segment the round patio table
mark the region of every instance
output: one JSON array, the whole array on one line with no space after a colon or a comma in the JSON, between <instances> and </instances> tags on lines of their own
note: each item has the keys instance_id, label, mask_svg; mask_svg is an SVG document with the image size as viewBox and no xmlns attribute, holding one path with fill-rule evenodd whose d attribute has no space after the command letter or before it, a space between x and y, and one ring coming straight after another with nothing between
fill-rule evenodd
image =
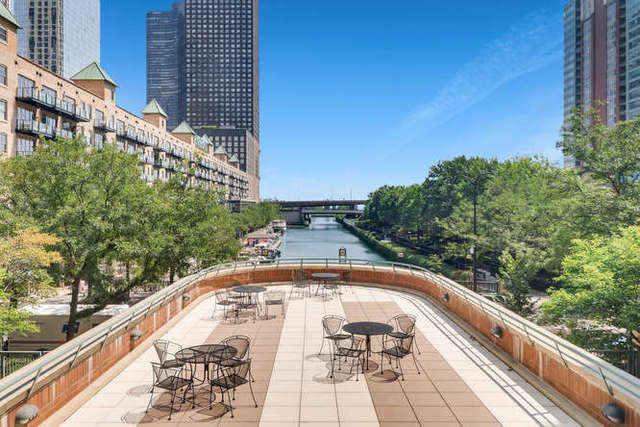
<instances>
[{"instance_id":1,"label":"round patio table","mask_svg":"<svg viewBox=\"0 0 640 427\"><path fill-rule=\"evenodd\" d=\"M312 273L311 276L312 278L317 280L323 282L323 285L326 286L328 282L337 280L341 277L339 273ZM315 295L317 296L319 292L320 288L320 285L317 286Z\"/></svg>"},{"instance_id":2,"label":"round patio table","mask_svg":"<svg viewBox=\"0 0 640 427\"><path fill-rule=\"evenodd\" d=\"M175 358L189 364L194 368L200 364L204 365L204 371L205 375L201 382L204 383L209 377L209 365L212 363L219 363L220 361L227 360L233 357L237 354L237 349L231 346L220 344L203 344L182 349L175 354ZM193 371L192 372L194 379L196 378Z\"/></svg>"},{"instance_id":3,"label":"round patio table","mask_svg":"<svg viewBox=\"0 0 640 427\"><path fill-rule=\"evenodd\" d=\"M393 327L385 323L366 321L361 322L353 322L344 325L342 329L346 332L355 335L365 336L366 353L367 357L365 363L365 369L368 369L368 359L371 354L371 336L385 335L393 331Z\"/></svg>"}]
</instances>

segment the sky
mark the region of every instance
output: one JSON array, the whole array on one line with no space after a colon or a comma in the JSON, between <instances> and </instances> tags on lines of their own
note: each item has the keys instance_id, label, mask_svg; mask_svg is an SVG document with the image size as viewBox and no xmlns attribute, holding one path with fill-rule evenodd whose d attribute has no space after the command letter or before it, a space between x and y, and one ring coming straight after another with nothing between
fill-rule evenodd
<instances>
[{"instance_id":1,"label":"sky","mask_svg":"<svg viewBox=\"0 0 640 427\"><path fill-rule=\"evenodd\" d=\"M262 0L260 6L260 91L261 197L285 200L363 198L381 185L408 185L422 182L432 164L461 155L509 159L517 156L542 155L560 164L562 157L556 147L562 123L562 14L563 0L509 0L444 2L433 0L405 0L397 3L379 0L327 0L320 2L293 0ZM119 84L117 103L128 110L139 113L146 101L145 12L170 9L171 0L102 0L102 66Z\"/></svg>"}]
</instances>

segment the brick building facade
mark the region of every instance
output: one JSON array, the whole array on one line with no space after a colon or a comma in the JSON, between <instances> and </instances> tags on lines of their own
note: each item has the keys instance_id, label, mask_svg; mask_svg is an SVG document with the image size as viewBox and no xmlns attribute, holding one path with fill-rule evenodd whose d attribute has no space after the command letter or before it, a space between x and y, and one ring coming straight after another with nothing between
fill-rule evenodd
<instances>
[{"instance_id":1,"label":"brick building facade","mask_svg":"<svg viewBox=\"0 0 640 427\"><path fill-rule=\"evenodd\" d=\"M225 190L228 200L257 200L259 181L241 170L236 159L231 159L224 153L215 154L213 143L208 138L197 136L185 122L171 132L166 131L166 113L153 101L144 108L142 117L118 107L115 101L117 85L97 63L91 64L68 80L17 54L17 35L18 23L6 7L0 2L0 150L4 156L27 155L37 148L40 138L83 136L88 146L99 150L106 143L116 143L120 150L138 155L141 178L147 182L165 181L179 171L188 174L190 184L212 189L219 188Z\"/></svg>"}]
</instances>

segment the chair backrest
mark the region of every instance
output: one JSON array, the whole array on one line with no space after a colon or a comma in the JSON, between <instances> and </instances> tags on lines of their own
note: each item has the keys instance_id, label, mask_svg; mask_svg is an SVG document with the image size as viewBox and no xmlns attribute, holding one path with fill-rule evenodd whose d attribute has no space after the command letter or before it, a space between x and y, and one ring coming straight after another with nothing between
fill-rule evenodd
<instances>
[{"instance_id":1,"label":"chair backrest","mask_svg":"<svg viewBox=\"0 0 640 427\"><path fill-rule=\"evenodd\" d=\"M217 291L215 294L216 302L219 303L223 303L227 301L228 299L228 290L226 289L222 289L224 290Z\"/></svg>"},{"instance_id":2,"label":"chair backrest","mask_svg":"<svg viewBox=\"0 0 640 427\"><path fill-rule=\"evenodd\" d=\"M235 348L237 352L234 358L243 360L248 355L251 341L248 336L240 335L236 335L225 338L222 342L224 344Z\"/></svg>"},{"instance_id":3,"label":"chair backrest","mask_svg":"<svg viewBox=\"0 0 640 427\"><path fill-rule=\"evenodd\" d=\"M161 363L151 362L153 373L153 384L155 385L167 379L168 378L178 376L180 372L181 368L169 367L163 367Z\"/></svg>"},{"instance_id":4,"label":"chair backrest","mask_svg":"<svg viewBox=\"0 0 640 427\"><path fill-rule=\"evenodd\" d=\"M284 297L285 293L283 291L279 291L275 290L277 291L269 291L264 294L264 298L266 302L280 302L284 303Z\"/></svg>"},{"instance_id":5,"label":"chair backrest","mask_svg":"<svg viewBox=\"0 0 640 427\"><path fill-rule=\"evenodd\" d=\"M396 326L399 331L409 335L413 334L415 327L416 319L414 315L408 314L401 314L394 317L393 319L395 322Z\"/></svg>"},{"instance_id":6,"label":"chair backrest","mask_svg":"<svg viewBox=\"0 0 640 427\"><path fill-rule=\"evenodd\" d=\"M251 359L247 359L240 364L235 367L234 367L233 371L236 376L241 378L245 380L248 380L251 363Z\"/></svg>"},{"instance_id":7,"label":"chair backrest","mask_svg":"<svg viewBox=\"0 0 640 427\"><path fill-rule=\"evenodd\" d=\"M183 348L179 344L166 340L155 340L154 343L154 347L158 356L160 363L164 363L167 359L169 355L172 355Z\"/></svg>"},{"instance_id":8,"label":"chair backrest","mask_svg":"<svg viewBox=\"0 0 640 427\"><path fill-rule=\"evenodd\" d=\"M398 340L399 341L398 346L408 353L412 352L412 346L414 338L413 334L408 336L408 337Z\"/></svg>"},{"instance_id":9,"label":"chair backrest","mask_svg":"<svg viewBox=\"0 0 640 427\"><path fill-rule=\"evenodd\" d=\"M322 324L326 335L334 335L340 332L342 326L346 320L346 319L340 316L334 315L327 315L322 318Z\"/></svg>"}]
</instances>

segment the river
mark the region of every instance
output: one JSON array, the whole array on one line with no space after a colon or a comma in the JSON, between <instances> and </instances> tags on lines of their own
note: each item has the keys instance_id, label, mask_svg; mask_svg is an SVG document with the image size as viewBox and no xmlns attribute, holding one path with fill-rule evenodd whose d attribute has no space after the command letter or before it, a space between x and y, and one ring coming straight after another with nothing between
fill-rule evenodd
<instances>
[{"instance_id":1,"label":"river","mask_svg":"<svg viewBox=\"0 0 640 427\"><path fill-rule=\"evenodd\" d=\"M355 236L345 229L331 217L313 217L309 227L294 227L288 228L283 237L280 249L282 258L338 258L338 251L342 247L347 248L347 257L353 259L359 259L375 261L385 260L365 245Z\"/></svg>"}]
</instances>

